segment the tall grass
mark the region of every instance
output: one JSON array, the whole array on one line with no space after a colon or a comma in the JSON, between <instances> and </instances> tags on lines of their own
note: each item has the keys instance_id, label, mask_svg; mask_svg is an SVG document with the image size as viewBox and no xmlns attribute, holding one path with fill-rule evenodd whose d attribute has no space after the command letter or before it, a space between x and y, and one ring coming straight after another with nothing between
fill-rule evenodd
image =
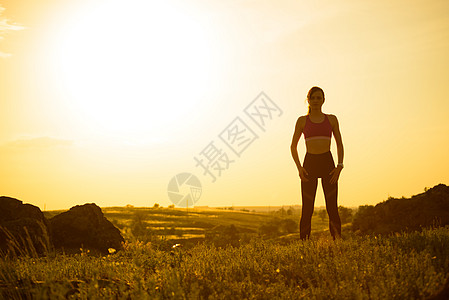
<instances>
[{"instance_id":1,"label":"tall grass","mask_svg":"<svg viewBox=\"0 0 449 300\"><path fill-rule=\"evenodd\" d=\"M0 226L0 235L3 235L5 240L5 249L0 249L0 256L26 256L37 257L44 254L48 256L53 249L52 243L50 241L50 236L48 230L46 226L43 222L38 221L33 225L37 225L39 229L37 232L40 234L36 235L31 235L26 226L23 227L23 235L17 236L10 232L6 227Z\"/></svg>"},{"instance_id":2,"label":"tall grass","mask_svg":"<svg viewBox=\"0 0 449 300\"><path fill-rule=\"evenodd\" d=\"M176 247L169 251L156 250L153 245L140 242L126 243L123 250L112 255L102 257L92 256L84 251L80 254L71 256L59 254L53 257L0 257L0 298L43 298L120 299L129 297L133 299L316 299L422 299L434 294L444 283L449 270L449 227L385 237L353 236L335 242L325 237L309 241L296 241L283 245L265 240L255 239L239 247L218 248L212 245L201 245L188 249Z\"/></svg>"}]
</instances>

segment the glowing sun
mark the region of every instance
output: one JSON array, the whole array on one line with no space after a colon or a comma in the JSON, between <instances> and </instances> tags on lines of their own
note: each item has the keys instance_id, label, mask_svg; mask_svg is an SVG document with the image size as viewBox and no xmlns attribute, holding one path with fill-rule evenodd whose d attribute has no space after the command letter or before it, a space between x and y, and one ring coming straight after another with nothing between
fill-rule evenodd
<instances>
[{"instance_id":1,"label":"glowing sun","mask_svg":"<svg viewBox=\"0 0 449 300\"><path fill-rule=\"evenodd\" d=\"M56 56L60 79L73 104L87 121L97 125L108 132L129 134L158 132L188 118L190 113L198 108L202 93L209 85L212 66L211 43L207 32L195 16L194 11L171 1L156 1L134 0L129 1L107 0L86 6L66 21L63 37L59 37Z\"/></svg>"}]
</instances>

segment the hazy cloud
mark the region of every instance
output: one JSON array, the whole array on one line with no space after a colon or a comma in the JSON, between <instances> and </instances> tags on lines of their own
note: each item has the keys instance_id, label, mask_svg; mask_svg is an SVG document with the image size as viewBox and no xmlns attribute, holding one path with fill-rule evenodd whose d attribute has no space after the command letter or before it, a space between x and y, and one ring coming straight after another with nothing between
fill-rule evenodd
<instances>
[{"instance_id":1,"label":"hazy cloud","mask_svg":"<svg viewBox=\"0 0 449 300\"><path fill-rule=\"evenodd\" d=\"M4 39L4 35L9 31L15 31L24 29L25 28L21 26L16 24L11 23L11 21L7 19L3 16L3 13L5 9L0 4L0 42ZM11 54L0 51L0 58L2 58L10 56Z\"/></svg>"}]
</instances>

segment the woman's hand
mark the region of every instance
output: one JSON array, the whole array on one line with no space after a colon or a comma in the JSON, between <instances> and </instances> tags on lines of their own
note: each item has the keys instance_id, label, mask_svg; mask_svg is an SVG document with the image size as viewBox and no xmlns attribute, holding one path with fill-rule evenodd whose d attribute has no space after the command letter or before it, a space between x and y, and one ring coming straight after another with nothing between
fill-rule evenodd
<instances>
[{"instance_id":1,"label":"woman's hand","mask_svg":"<svg viewBox=\"0 0 449 300\"><path fill-rule=\"evenodd\" d=\"M338 183L337 182L339 178L340 173L342 169L342 167L340 166L338 166L332 170L329 174L331 176L330 181L331 185L332 184Z\"/></svg>"},{"instance_id":2,"label":"woman's hand","mask_svg":"<svg viewBox=\"0 0 449 300\"><path fill-rule=\"evenodd\" d=\"M307 182L308 181L309 181L306 176L308 175L308 173L304 167L300 166L298 169L300 179Z\"/></svg>"}]
</instances>

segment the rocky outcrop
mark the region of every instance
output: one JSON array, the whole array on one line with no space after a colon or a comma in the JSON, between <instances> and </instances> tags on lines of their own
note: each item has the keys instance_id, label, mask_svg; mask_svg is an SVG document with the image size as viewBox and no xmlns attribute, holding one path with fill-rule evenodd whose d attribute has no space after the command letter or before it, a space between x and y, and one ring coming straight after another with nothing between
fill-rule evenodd
<instances>
[{"instance_id":1,"label":"rocky outcrop","mask_svg":"<svg viewBox=\"0 0 449 300\"><path fill-rule=\"evenodd\" d=\"M24 204L18 199L2 196L0 199L0 249L3 253L8 252L13 252L16 254L39 255L45 253L51 246L51 238L49 234L48 222L39 208L30 204Z\"/></svg>"},{"instance_id":2,"label":"rocky outcrop","mask_svg":"<svg viewBox=\"0 0 449 300\"><path fill-rule=\"evenodd\" d=\"M80 248L95 250L107 255L109 247L117 250L121 249L124 240L119 231L113 224L104 217L100 207L92 203L73 207L68 211L55 216L49 220L52 234L52 238L55 248L61 248L69 251L74 249L79 251Z\"/></svg>"},{"instance_id":3,"label":"rocky outcrop","mask_svg":"<svg viewBox=\"0 0 449 300\"><path fill-rule=\"evenodd\" d=\"M426 227L436 227L449 225L449 187L443 184L439 184L432 188L428 189L423 193L407 198L391 198L374 206L368 205L359 207L352 224L353 230L365 234L388 234L396 232L421 230Z\"/></svg>"},{"instance_id":4,"label":"rocky outcrop","mask_svg":"<svg viewBox=\"0 0 449 300\"><path fill-rule=\"evenodd\" d=\"M18 255L41 255L54 248L58 249L62 249L68 253L73 253L80 252L80 248L91 250L97 253L107 254L110 247L116 250L121 250L124 240L119 231L113 224L104 217L100 207L94 204L87 204L73 207L68 211L59 214L48 220L44 215L39 208L30 204L24 204L18 199L2 196L0 199L0 254L9 252Z\"/></svg>"}]
</instances>

